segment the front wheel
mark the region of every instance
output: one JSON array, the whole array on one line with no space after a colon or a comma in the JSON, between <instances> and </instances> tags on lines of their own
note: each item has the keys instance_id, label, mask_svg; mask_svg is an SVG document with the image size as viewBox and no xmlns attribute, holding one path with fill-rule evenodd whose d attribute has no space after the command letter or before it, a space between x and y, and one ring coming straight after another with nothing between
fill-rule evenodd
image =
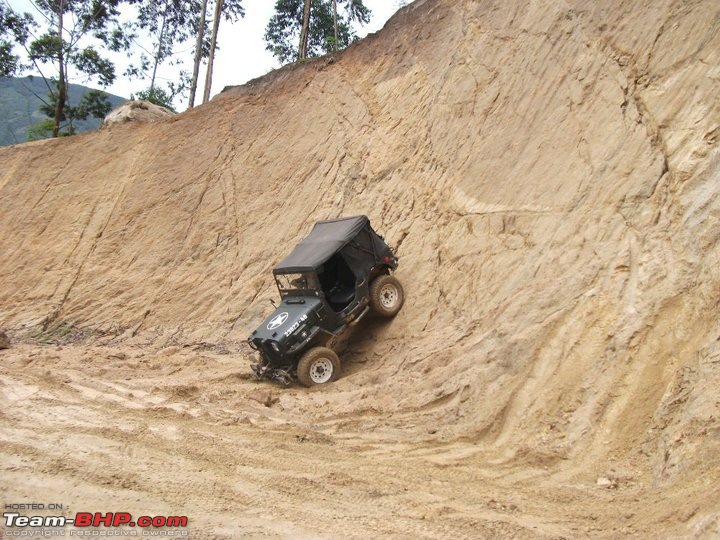
<instances>
[{"instance_id":1,"label":"front wheel","mask_svg":"<svg viewBox=\"0 0 720 540\"><path fill-rule=\"evenodd\" d=\"M388 275L381 275L372 281L369 292L370 296L369 302L371 308L375 314L385 317L392 317L396 315L402 307L404 300L404 292L401 284L394 276Z\"/></svg>"},{"instance_id":2,"label":"front wheel","mask_svg":"<svg viewBox=\"0 0 720 540\"><path fill-rule=\"evenodd\" d=\"M301 358L298 364L297 371L297 377L299 381L303 386L310 387L316 385L327 384L334 381L338 378L340 371L340 362L336 353L331 349L324 347L315 347L306 352Z\"/></svg>"}]
</instances>

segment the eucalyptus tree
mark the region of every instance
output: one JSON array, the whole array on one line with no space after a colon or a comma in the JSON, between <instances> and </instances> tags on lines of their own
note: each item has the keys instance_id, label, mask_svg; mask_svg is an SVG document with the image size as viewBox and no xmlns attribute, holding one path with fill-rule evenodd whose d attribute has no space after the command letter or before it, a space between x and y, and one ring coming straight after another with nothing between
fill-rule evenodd
<instances>
[{"instance_id":1,"label":"eucalyptus tree","mask_svg":"<svg viewBox=\"0 0 720 540\"><path fill-rule=\"evenodd\" d=\"M152 40L152 47L140 55L140 66L134 66L126 73L149 79L149 88L143 92L150 101L157 101L154 94L167 94L165 90L159 92L157 88L158 71L161 65L169 61L176 66L180 61L176 55L176 47L187 41L197 33L196 24L200 4L199 0L137 0L137 27L150 35ZM182 91L185 85L181 83L174 83L174 87L170 91L171 95Z\"/></svg>"},{"instance_id":2,"label":"eucalyptus tree","mask_svg":"<svg viewBox=\"0 0 720 540\"><path fill-rule=\"evenodd\" d=\"M212 82L214 60L217 47L219 28L220 22L223 18L228 21L235 22L244 16L245 13L242 4L242 0L216 0L215 11L213 22L213 28L211 36L208 58L208 65L206 74L203 103L207 102L209 98Z\"/></svg>"},{"instance_id":3,"label":"eucalyptus tree","mask_svg":"<svg viewBox=\"0 0 720 540\"><path fill-rule=\"evenodd\" d=\"M208 101L212 82L215 52L219 49L218 42L219 29L221 21L236 22L245 15L243 0L215 0L214 5L211 0L200 0L200 4L195 25L196 31L196 40L195 45L192 77L190 81L189 109L194 106L198 84L201 64L204 59L208 59L208 64L205 79L205 85L203 93L203 102ZM208 22L208 13L209 7L213 12L213 18ZM212 27L209 37L207 32L211 23Z\"/></svg>"},{"instance_id":4,"label":"eucalyptus tree","mask_svg":"<svg viewBox=\"0 0 720 540\"><path fill-rule=\"evenodd\" d=\"M283 63L323 55L345 47L357 38L352 24L368 24L372 12L364 5L363 0L276 0L275 13L267 25L265 34L266 48Z\"/></svg>"},{"instance_id":5,"label":"eucalyptus tree","mask_svg":"<svg viewBox=\"0 0 720 540\"><path fill-rule=\"evenodd\" d=\"M6 5L3 11L3 28L6 36L9 28L14 39L13 43L24 49L30 64L22 65L15 61L13 74L32 69L40 73L48 88L48 99L41 108L52 120L51 135L55 137L65 133L73 133L72 123L74 119L86 118L90 115L101 118L109 111L111 107L106 95L99 91L91 91L82 97L79 105L71 107L68 102L69 77L82 78L84 82L94 81L104 88L115 82L115 64L106 56L108 51L118 52L130 48L130 29L120 21L120 5L133 1L115 0L35 0L33 4L37 11L39 20L28 14L19 15ZM3 64L19 58L10 48L9 60L3 60ZM42 29L37 33L30 33L31 26ZM8 19L13 25L6 26ZM8 51L6 39L4 50Z\"/></svg>"},{"instance_id":6,"label":"eucalyptus tree","mask_svg":"<svg viewBox=\"0 0 720 540\"><path fill-rule=\"evenodd\" d=\"M310 19L312 11L312 0L304 0L303 7L303 13L300 28L300 32L298 50L298 59L303 60L307 58L308 52L308 47L310 23Z\"/></svg>"},{"instance_id":7,"label":"eucalyptus tree","mask_svg":"<svg viewBox=\"0 0 720 540\"><path fill-rule=\"evenodd\" d=\"M188 108L192 108L194 104L198 81L200 64L204 56L205 33L207 21L207 10L208 0L201 0L201 3L198 18L196 36L196 41L194 53L193 70L192 74L189 98L189 103Z\"/></svg>"},{"instance_id":8,"label":"eucalyptus tree","mask_svg":"<svg viewBox=\"0 0 720 540\"><path fill-rule=\"evenodd\" d=\"M31 29L34 25L34 21L29 14L19 14L0 2L0 76L7 77L11 77L23 70L23 66L20 56L17 52L16 45L24 47L29 39Z\"/></svg>"}]
</instances>

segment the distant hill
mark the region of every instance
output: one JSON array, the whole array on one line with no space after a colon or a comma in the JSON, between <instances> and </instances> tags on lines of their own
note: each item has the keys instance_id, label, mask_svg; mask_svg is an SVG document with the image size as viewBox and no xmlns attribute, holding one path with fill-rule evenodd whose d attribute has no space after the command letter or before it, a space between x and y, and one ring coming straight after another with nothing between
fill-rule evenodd
<instances>
[{"instance_id":1,"label":"distant hill","mask_svg":"<svg viewBox=\"0 0 720 540\"><path fill-rule=\"evenodd\" d=\"M28 76L20 78L0 77L0 146L4 146L26 142L28 127L43 120L45 116L38 110L41 103L39 96L44 98L47 94L47 87L41 77ZM90 89L82 85L70 84L69 89L70 102L74 104L78 102L82 95ZM98 128L100 124L100 119L91 118L85 121L75 123L78 132L86 131ZM126 98L108 94L110 101L114 108L125 102Z\"/></svg>"}]
</instances>

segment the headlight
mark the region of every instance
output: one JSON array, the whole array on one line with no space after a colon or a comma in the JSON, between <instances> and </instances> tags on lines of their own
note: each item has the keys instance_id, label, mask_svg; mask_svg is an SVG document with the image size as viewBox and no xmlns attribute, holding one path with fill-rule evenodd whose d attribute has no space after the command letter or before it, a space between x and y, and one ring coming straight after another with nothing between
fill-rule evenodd
<instances>
[{"instance_id":1,"label":"headlight","mask_svg":"<svg viewBox=\"0 0 720 540\"><path fill-rule=\"evenodd\" d=\"M280 350L276 342L272 341L274 342L271 342L271 346L273 349L274 350L279 353L280 351Z\"/></svg>"}]
</instances>

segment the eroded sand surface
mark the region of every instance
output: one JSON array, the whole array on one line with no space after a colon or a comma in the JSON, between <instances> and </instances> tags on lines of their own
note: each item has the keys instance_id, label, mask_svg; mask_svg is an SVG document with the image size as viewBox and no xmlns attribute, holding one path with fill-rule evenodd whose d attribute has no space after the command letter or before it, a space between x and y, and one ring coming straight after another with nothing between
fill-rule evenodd
<instances>
[{"instance_id":1,"label":"eroded sand surface","mask_svg":"<svg viewBox=\"0 0 720 540\"><path fill-rule=\"evenodd\" d=\"M353 391L352 375L331 392L279 387L249 381L244 358L235 354L173 347L150 353L138 348L23 346L2 353L2 456L5 501L63 502L74 512L128 511L136 515L188 515L193 537L311 536L316 537L563 537L676 534L712 537L717 531L717 516L711 508L718 496L716 455L708 455L708 469L688 475L680 463L665 463L659 469L641 445L618 455L614 449L632 440L603 440L604 458L569 461L514 451L510 448L443 436L442 418L430 421L431 411L441 403L431 402L422 410L382 414L360 397L345 414L336 414L333 406ZM367 364L348 366L352 369L373 369ZM552 424L541 428L551 436Z\"/></svg>"}]
</instances>

